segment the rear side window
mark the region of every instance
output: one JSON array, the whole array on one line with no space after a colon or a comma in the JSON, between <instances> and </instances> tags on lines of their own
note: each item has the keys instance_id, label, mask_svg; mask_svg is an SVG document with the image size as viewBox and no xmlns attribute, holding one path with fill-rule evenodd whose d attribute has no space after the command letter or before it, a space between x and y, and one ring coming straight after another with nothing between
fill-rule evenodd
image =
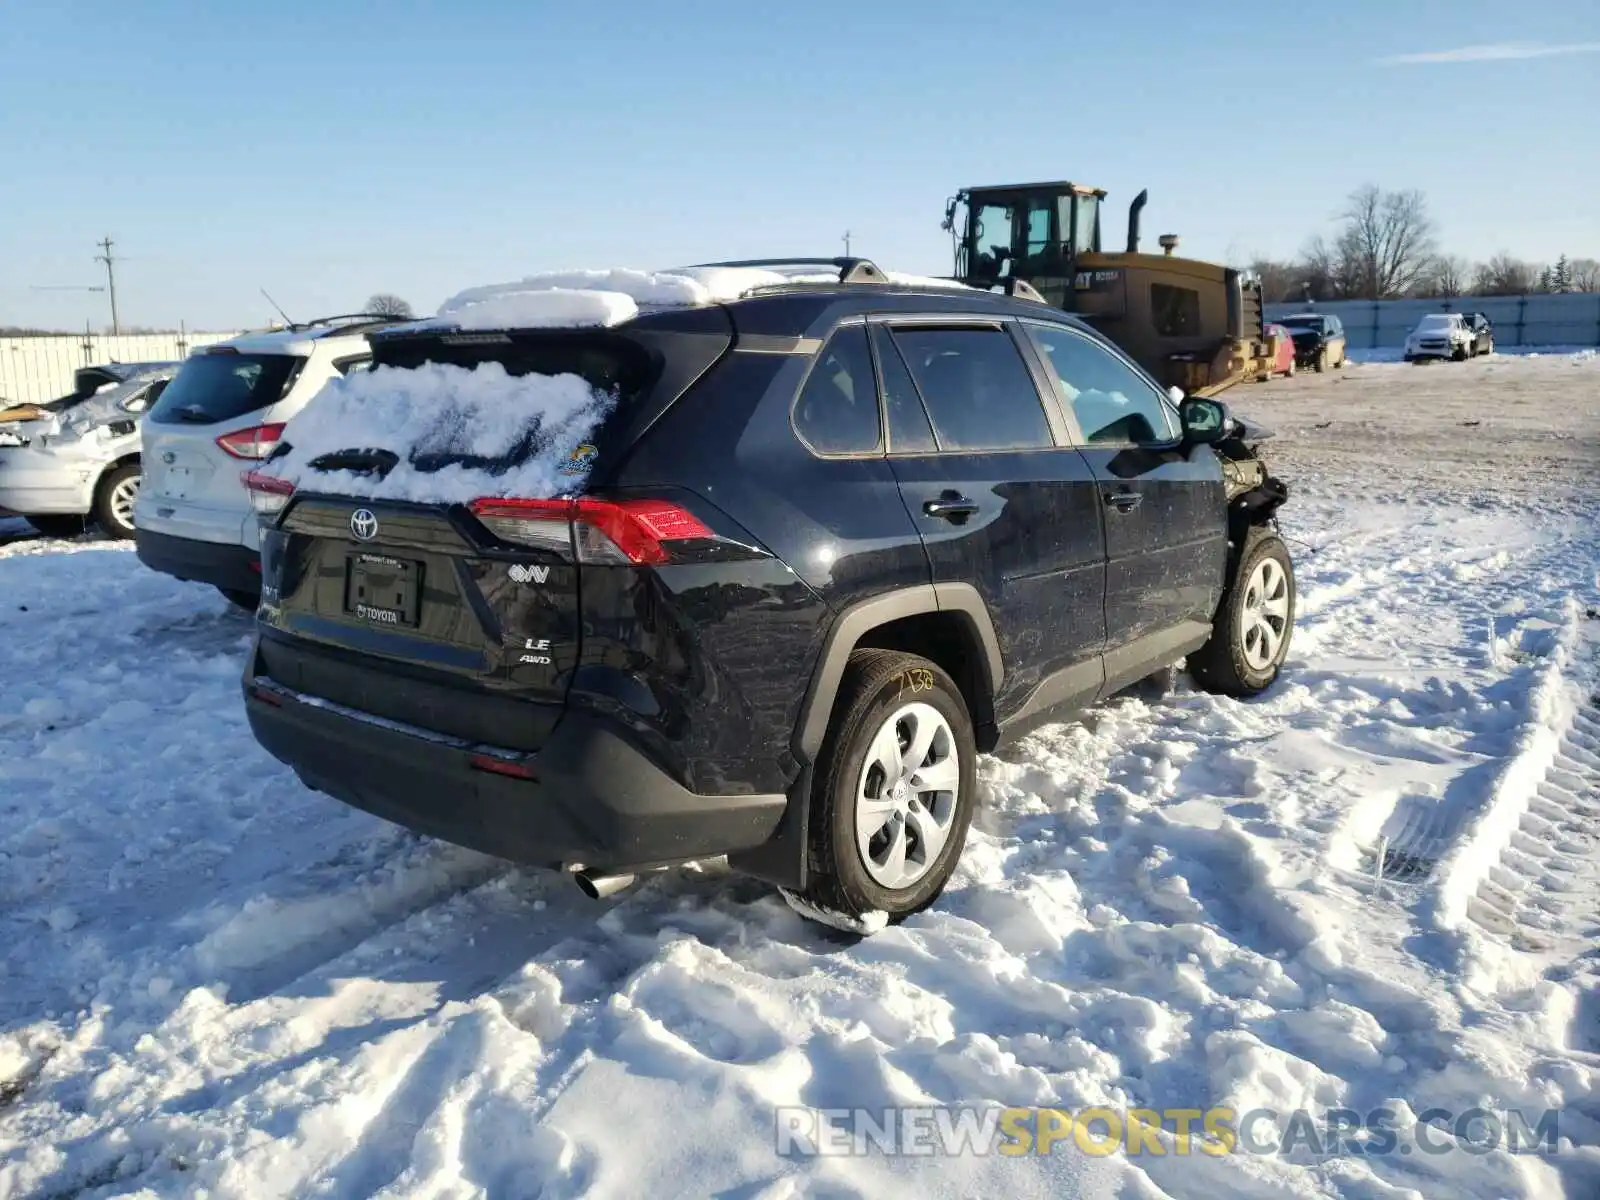
<instances>
[{"instance_id":1,"label":"rear side window","mask_svg":"<svg viewBox=\"0 0 1600 1200\"><path fill-rule=\"evenodd\" d=\"M878 326L872 335L881 373L889 437L889 451L893 454L925 453L935 451L937 446L929 419L905 363L885 328Z\"/></svg>"},{"instance_id":2,"label":"rear side window","mask_svg":"<svg viewBox=\"0 0 1600 1200\"><path fill-rule=\"evenodd\" d=\"M870 453L882 447L877 387L864 326L858 325L838 329L820 352L797 399L794 411L794 427L808 446L820 454Z\"/></svg>"},{"instance_id":3,"label":"rear side window","mask_svg":"<svg viewBox=\"0 0 1600 1200\"><path fill-rule=\"evenodd\" d=\"M204 353L189 358L149 411L151 422L209 424L231 420L279 401L304 360L296 355Z\"/></svg>"},{"instance_id":4,"label":"rear side window","mask_svg":"<svg viewBox=\"0 0 1600 1200\"><path fill-rule=\"evenodd\" d=\"M922 396L942 451L977 451L1046 448L1054 444L1041 399L1019 351L1007 331L990 328L895 328L892 338L901 351Z\"/></svg>"}]
</instances>

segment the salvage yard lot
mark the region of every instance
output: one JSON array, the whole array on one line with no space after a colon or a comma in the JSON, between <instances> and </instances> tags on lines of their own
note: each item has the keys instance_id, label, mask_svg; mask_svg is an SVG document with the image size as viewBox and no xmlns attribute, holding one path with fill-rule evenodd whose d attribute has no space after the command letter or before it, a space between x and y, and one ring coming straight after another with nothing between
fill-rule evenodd
<instances>
[{"instance_id":1,"label":"salvage yard lot","mask_svg":"<svg viewBox=\"0 0 1600 1200\"><path fill-rule=\"evenodd\" d=\"M215 593L144 571L125 545L19 539L0 553L0 1196L595 1195L825 1195L1464 1196L1600 1195L1600 710L1600 361L1591 353L1424 366L1373 365L1237 389L1225 399L1280 435L1264 454L1293 490L1283 516L1300 577L1300 621L1281 682L1248 704L1197 692L1122 698L982 762L982 803L963 867L934 909L859 944L806 924L763 886L707 866L596 904L565 880L422 839L306 791L250 739L237 692L249 623ZM1561 1154L1087 1156L1065 1143L1049 1157L823 1157L773 1150L777 1109L962 1104L1239 1109L1560 1110Z\"/></svg>"}]
</instances>

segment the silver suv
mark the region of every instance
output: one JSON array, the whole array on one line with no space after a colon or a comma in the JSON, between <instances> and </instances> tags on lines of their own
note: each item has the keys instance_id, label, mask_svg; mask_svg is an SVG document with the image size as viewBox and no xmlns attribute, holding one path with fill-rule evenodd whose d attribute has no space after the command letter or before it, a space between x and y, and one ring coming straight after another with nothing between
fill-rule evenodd
<instances>
[{"instance_id":1,"label":"silver suv","mask_svg":"<svg viewBox=\"0 0 1600 1200\"><path fill-rule=\"evenodd\" d=\"M199 350L190 357L141 424L143 480L135 510L137 553L146 566L178 578L211 584L237 605L254 609L260 596L260 567L257 519L240 477L276 448L284 426L327 382L371 363L367 332L396 323L394 319L358 314L329 318L268 333L246 335Z\"/></svg>"}]
</instances>

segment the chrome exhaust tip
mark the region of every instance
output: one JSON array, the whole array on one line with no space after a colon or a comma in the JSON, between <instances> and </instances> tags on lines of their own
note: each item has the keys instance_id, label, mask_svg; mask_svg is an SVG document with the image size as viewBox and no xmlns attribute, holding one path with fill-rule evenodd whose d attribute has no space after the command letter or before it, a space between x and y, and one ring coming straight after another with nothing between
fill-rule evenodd
<instances>
[{"instance_id":1,"label":"chrome exhaust tip","mask_svg":"<svg viewBox=\"0 0 1600 1200\"><path fill-rule=\"evenodd\" d=\"M575 882L582 892L591 899L603 899L619 893L632 885L637 880L633 874L617 874L613 875L593 873L586 870L580 870L574 873Z\"/></svg>"}]
</instances>

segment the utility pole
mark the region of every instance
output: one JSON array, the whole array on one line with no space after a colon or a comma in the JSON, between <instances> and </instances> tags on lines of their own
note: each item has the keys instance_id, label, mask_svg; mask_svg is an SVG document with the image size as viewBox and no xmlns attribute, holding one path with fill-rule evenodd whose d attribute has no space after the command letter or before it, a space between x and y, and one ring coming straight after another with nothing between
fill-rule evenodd
<instances>
[{"instance_id":1,"label":"utility pole","mask_svg":"<svg viewBox=\"0 0 1600 1200\"><path fill-rule=\"evenodd\" d=\"M120 332L116 301L112 249L114 243L108 235L98 243L103 252L95 256L95 260L104 264L106 269L112 321L112 333L117 336Z\"/></svg>"},{"instance_id":2,"label":"utility pole","mask_svg":"<svg viewBox=\"0 0 1600 1200\"><path fill-rule=\"evenodd\" d=\"M842 238L844 247L845 255L847 258L851 256L851 231L847 229L844 233Z\"/></svg>"}]
</instances>

